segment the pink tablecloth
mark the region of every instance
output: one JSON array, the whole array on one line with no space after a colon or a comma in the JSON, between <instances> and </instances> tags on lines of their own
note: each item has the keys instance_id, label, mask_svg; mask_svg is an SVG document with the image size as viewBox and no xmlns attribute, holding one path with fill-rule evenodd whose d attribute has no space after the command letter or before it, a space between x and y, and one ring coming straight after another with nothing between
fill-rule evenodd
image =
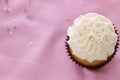
<instances>
[{"instance_id":1,"label":"pink tablecloth","mask_svg":"<svg viewBox=\"0 0 120 80\"><path fill-rule=\"evenodd\" d=\"M96 12L102 14L107 17L110 18L117 28L120 34L120 0L30 0L7 0L0 0L0 80L119 80L120 78L120 50L118 50L117 54L113 60L107 65L103 68L99 70L93 71L88 70L80 67L72 62L69 58L67 53L66 52L64 45L66 33L68 26L73 24L73 20L78 16L85 13L92 12Z\"/></svg>"}]
</instances>

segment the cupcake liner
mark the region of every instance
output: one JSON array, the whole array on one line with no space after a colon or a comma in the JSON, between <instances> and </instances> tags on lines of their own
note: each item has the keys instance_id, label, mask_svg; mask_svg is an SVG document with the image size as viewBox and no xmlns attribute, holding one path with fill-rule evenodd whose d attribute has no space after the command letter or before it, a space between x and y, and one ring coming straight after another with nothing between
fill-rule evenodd
<instances>
[{"instance_id":1,"label":"cupcake liner","mask_svg":"<svg viewBox=\"0 0 120 80\"><path fill-rule=\"evenodd\" d=\"M116 54L117 50L117 49L119 45L119 39L118 30L117 32L116 28L113 29L115 29L115 33L116 33L118 37L117 38L117 43L116 44L114 53L109 57L111 58L109 58L103 63L99 65L95 66L87 66L81 63L74 59L74 58L70 50L70 48L67 42L69 40L69 36L67 36L66 40L65 45L68 55L69 57L70 55L70 59L74 62L76 63L74 64L78 64L78 65L83 67L84 68L90 69L91 70L95 70L101 68L111 61L112 57L113 59Z\"/></svg>"}]
</instances>

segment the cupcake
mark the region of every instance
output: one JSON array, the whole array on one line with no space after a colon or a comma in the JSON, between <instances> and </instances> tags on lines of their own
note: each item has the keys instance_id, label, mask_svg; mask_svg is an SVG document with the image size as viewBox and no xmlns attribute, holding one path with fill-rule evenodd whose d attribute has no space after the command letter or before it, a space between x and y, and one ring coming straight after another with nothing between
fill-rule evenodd
<instances>
[{"instance_id":1,"label":"cupcake","mask_svg":"<svg viewBox=\"0 0 120 80\"><path fill-rule=\"evenodd\" d=\"M97 69L102 67L108 63L114 56L117 50L118 46L118 35L117 31L111 21L107 18L99 14L95 13L89 13L80 16L74 20L74 24L72 26L68 27L67 34L66 48L72 60L83 67L85 67L89 69Z\"/></svg>"}]
</instances>

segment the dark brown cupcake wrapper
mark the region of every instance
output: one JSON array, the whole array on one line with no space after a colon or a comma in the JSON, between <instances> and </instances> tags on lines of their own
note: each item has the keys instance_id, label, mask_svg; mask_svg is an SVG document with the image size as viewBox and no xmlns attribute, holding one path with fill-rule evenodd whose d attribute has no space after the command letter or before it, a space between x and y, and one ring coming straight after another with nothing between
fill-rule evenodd
<instances>
[{"instance_id":1,"label":"dark brown cupcake wrapper","mask_svg":"<svg viewBox=\"0 0 120 80\"><path fill-rule=\"evenodd\" d=\"M67 36L66 40L65 45L68 55L69 57L70 55L70 59L74 62L80 66L83 66L81 67L86 68L91 70L95 70L101 68L111 61L112 57L113 59L116 54L119 44L119 39L118 30L117 32L116 28L113 29L115 29L115 33L116 33L118 37L117 38L117 43L116 44L114 53L112 54L110 58L109 58L103 63L99 65L95 66L87 66L81 63L74 59L71 52L70 51L69 45L68 45L67 41L69 40L69 36Z\"/></svg>"}]
</instances>

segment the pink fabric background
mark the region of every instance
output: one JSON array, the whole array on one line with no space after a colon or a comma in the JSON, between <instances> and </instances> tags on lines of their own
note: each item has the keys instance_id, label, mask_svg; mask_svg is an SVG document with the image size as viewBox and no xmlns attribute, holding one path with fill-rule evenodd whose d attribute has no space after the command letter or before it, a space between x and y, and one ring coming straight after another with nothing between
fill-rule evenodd
<instances>
[{"instance_id":1,"label":"pink fabric background","mask_svg":"<svg viewBox=\"0 0 120 80\"><path fill-rule=\"evenodd\" d=\"M0 80L119 80L120 78L120 50L118 50L117 54L113 60L103 68L99 70L93 71L88 70L80 67L72 62L69 58L67 52L66 54L65 45L65 38L67 29L69 25L72 25L74 19L78 16L85 13L92 12L96 12L102 14L107 17L110 18L117 28L120 34L120 0L31 0L31 3L29 3L29 0L9 0L9 5L7 6L5 2L5 0L0 0ZM32 13L33 17L32 21L25 18L25 17L28 13ZM7 13L4 12L4 9L7 7L11 8L11 11ZM12 35L7 32L5 29L10 28L13 33ZM65 19L66 17L70 17L70 21L66 21ZM14 29L13 26L17 26L17 29ZM27 10L27 12L24 12L25 7ZM33 44L31 46L30 43L32 40ZM16 21L13 20L16 19Z\"/></svg>"}]
</instances>

